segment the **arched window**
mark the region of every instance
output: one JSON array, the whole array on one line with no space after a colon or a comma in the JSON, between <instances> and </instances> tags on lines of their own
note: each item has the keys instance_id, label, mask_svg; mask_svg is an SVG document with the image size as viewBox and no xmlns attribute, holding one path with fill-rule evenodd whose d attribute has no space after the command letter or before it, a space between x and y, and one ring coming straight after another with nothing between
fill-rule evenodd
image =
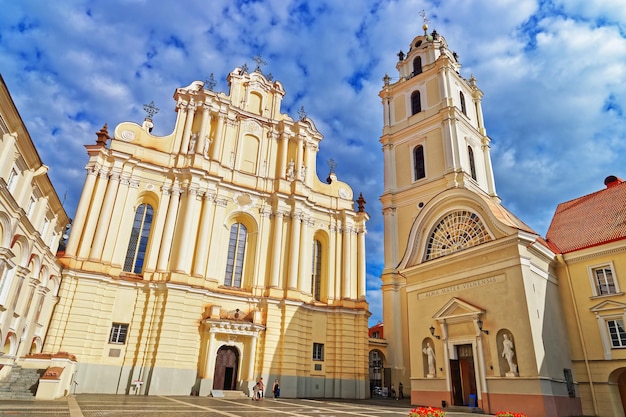
<instances>
[{"instance_id":1,"label":"arched window","mask_svg":"<svg viewBox=\"0 0 626 417\"><path fill-rule=\"evenodd\" d=\"M421 112L421 101L420 92L416 91L412 93L411 98L411 105L412 115Z\"/></svg>"},{"instance_id":2,"label":"arched window","mask_svg":"<svg viewBox=\"0 0 626 417\"><path fill-rule=\"evenodd\" d=\"M424 153L424 149L422 145L419 145L414 148L413 153L414 175L414 180L418 180L424 178L425 178L425 172Z\"/></svg>"},{"instance_id":3,"label":"arched window","mask_svg":"<svg viewBox=\"0 0 626 417\"><path fill-rule=\"evenodd\" d=\"M224 285L234 287L242 287L242 277L245 253L245 249L247 236L247 229L242 223L236 223L231 226L228 251Z\"/></svg>"},{"instance_id":4,"label":"arched window","mask_svg":"<svg viewBox=\"0 0 626 417\"><path fill-rule=\"evenodd\" d=\"M129 272L137 274L141 274L143 267L153 216L153 209L151 205L143 203L139 206L136 211L123 269L125 272Z\"/></svg>"},{"instance_id":5,"label":"arched window","mask_svg":"<svg viewBox=\"0 0 626 417\"><path fill-rule=\"evenodd\" d=\"M314 299L320 301L321 299L321 287L322 279L321 275L322 259L322 243L318 240L314 240L313 244L312 265L312 271L311 292L313 295Z\"/></svg>"},{"instance_id":6,"label":"arched window","mask_svg":"<svg viewBox=\"0 0 626 417\"><path fill-rule=\"evenodd\" d=\"M413 74L414 76L418 74L422 73L422 64L421 57L417 56L413 61Z\"/></svg>"},{"instance_id":7,"label":"arched window","mask_svg":"<svg viewBox=\"0 0 626 417\"><path fill-rule=\"evenodd\" d=\"M463 114L467 115L466 106L465 100L463 92L460 92L460 96L461 110L463 113Z\"/></svg>"},{"instance_id":8,"label":"arched window","mask_svg":"<svg viewBox=\"0 0 626 417\"><path fill-rule=\"evenodd\" d=\"M476 170L475 165L474 156L472 148L469 145L468 148L468 154L470 166L471 175L474 180L477 180Z\"/></svg>"}]
</instances>

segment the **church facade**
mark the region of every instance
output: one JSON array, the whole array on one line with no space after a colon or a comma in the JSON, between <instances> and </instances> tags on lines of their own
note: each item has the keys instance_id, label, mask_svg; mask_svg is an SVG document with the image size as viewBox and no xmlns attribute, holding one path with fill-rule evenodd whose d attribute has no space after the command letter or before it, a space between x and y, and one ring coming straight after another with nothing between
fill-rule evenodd
<instances>
[{"instance_id":1,"label":"church facade","mask_svg":"<svg viewBox=\"0 0 626 417\"><path fill-rule=\"evenodd\" d=\"M556 256L544 239L501 205L496 190L489 150L490 139L487 135L481 108L482 94L473 76L468 80L461 76L459 59L448 47L446 40L435 31L428 35L426 24L423 34L412 39L408 53L399 53L397 78L385 77L381 96L384 112L384 125L381 140L384 157L384 191L382 197L385 237L385 266L382 274L383 314L388 345L386 361L392 383L410 388L412 404L476 407L491 413L505 409L537 416L559 416L580 415L580 398L573 388L572 367L555 268Z\"/></svg>"},{"instance_id":2,"label":"church facade","mask_svg":"<svg viewBox=\"0 0 626 417\"><path fill-rule=\"evenodd\" d=\"M364 398L368 394L367 343L368 304L365 299L365 239L367 215L362 196L355 210L353 190L331 171L326 182L318 179L315 159L322 136L304 112L297 121L280 111L284 87L257 69L237 68L228 75L229 93L214 92L208 83L196 82L175 92L177 119L171 135L153 136L150 116L141 125L129 122L119 123L111 137L105 124L95 144L86 146L88 156L87 175L65 254L61 258L64 268L58 303L46 341L46 352L69 351L79 359L76 392L132 394L205 395L237 390L250 394L256 381L263 377L268 391L276 377L280 379L282 397ZM156 110L146 106L149 116Z\"/></svg>"}]
</instances>

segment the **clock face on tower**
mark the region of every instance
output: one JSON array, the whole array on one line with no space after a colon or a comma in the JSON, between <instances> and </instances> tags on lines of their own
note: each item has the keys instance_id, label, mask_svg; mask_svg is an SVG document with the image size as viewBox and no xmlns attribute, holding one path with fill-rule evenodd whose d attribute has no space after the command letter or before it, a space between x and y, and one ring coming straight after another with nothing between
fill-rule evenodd
<instances>
[{"instance_id":1,"label":"clock face on tower","mask_svg":"<svg viewBox=\"0 0 626 417\"><path fill-rule=\"evenodd\" d=\"M475 214L466 210L460 210L448 214L437 224L429 238L425 256L425 260L429 260L441 257L491 240L490 236L479 217Z\"/></svg>"}]
</instances>

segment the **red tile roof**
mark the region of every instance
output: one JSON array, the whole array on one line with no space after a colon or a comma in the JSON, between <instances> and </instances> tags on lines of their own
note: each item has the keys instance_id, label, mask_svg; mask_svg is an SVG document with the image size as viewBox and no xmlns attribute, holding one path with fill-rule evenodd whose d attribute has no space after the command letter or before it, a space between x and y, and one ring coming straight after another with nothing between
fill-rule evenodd
<instances>
[{"instance_id":1,"label":"red tile roof","mask_svg":"<svg viewBox=\"0 0 626 417\"><path fill-rule=\"evenodd\" d=\"M626 238L626 182L616 177L608 177L607 180L613 179L607 183L607 188L573 200L559 204L557 208L546 236L550 245L557 248L561 254Z\"/></svg>"}]
</instances>

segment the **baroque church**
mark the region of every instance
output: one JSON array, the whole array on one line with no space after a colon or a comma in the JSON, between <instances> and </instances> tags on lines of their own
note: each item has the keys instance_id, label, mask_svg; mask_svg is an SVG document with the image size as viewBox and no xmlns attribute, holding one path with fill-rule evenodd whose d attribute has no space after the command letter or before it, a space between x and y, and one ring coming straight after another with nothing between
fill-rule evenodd
<instances>
[{"instance_id":1,"label":"baroque church","mask_svg":"<svg viewBox=\"0 0 626 417\"><path fill-rule=\"evenodd\" d=\"M147 106L148 116L142 125L126 122L119 124L110 137L106 124L97 135L96 144L86 145L88 157L86 179L62 262L63 275L56 307L44 347L47 352L67 351L78 357L75 392L162 395L223 395L225 391L241 391L249 395L256 381L280 379L283 397L365 398L367 392L367 335L368 305L365 299L365 238L367 217L362 195L355 210L355 197L350 186L338 179L332 168L325 182L316 173L316 158L322 136L311 119L302 112L298 121L281 112L284 86L259 70L250 71L244 66L228 74L229 93L214 92L211 83L195 82L174 92L177 117L172 133L163 137L152 135L154 106Z\"/></svg>"},{"instance_id":2,"label":"baroque church","mask_svg":"<svg viewBox=\"0 0 626 417\"><path fill-rule=\"evenodd\" d=\"M555 253L544 239L503 206L497 194L490 155L490 139L487 135L481 107L482 94L474 77L462 78L457 55L449 49L446 40L434 30L429 35L426 23L423 33L412 40L407 53L398 53L397 78L386 76L380 94L384 111L384 123L381 141L384 158L384 191L382 195L385 249L382 282L384 331L387 344L385 362L391 382L410 387L411 403L435 406L464 406L492 413L506 409L537 416L564 416L581 415L581 400L574 388L571 360L555 268Z\"/></svg>"}]
</instances>

